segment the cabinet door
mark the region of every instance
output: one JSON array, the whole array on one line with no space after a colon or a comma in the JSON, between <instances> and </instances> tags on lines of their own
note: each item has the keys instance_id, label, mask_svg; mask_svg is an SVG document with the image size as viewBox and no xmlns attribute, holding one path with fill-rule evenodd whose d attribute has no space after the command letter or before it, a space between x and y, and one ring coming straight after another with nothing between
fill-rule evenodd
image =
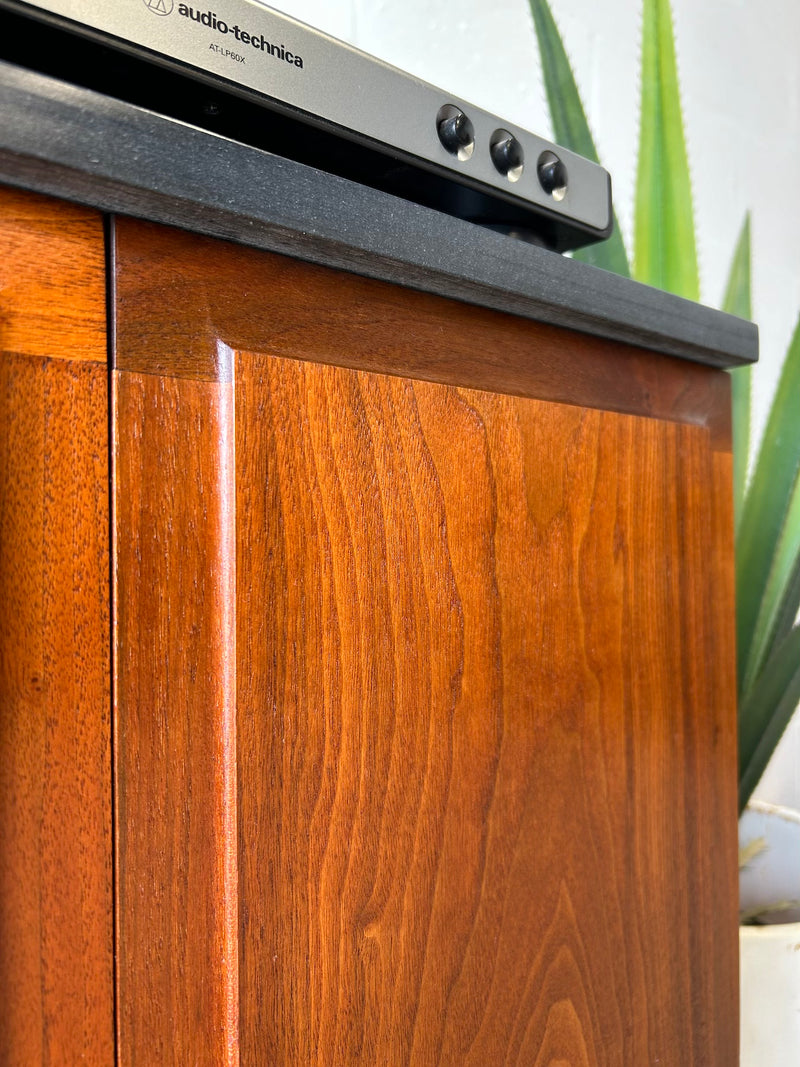
<instances>
[{"instance_id":1,"label":"cabinet door","mask_svg":"<svg viewBox=\"0 0 800 1067\"><path fill-rule=\"evenodd\" d=\"M120 1057L123 1063L371 1064L731 1065L737 1056L736 795L728 388L724 373L297 262L121 219L116 231L115 526Z\"/></svg>"}]
</instances>

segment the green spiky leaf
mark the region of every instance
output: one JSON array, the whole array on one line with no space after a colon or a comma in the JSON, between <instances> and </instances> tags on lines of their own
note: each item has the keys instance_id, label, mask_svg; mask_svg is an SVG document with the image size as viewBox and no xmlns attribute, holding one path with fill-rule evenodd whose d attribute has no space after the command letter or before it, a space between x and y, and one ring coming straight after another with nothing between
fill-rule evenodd
<instances>
[{"instance_id":1,"label":"green spiky leaf","mask_svg":"<svg viewBox=\"0 0 800 1067\"><path fill-rule=\"evenodd\" d=\"M750 442L751 391L751 366L735 368L731 373L732 384L734 483L734 497L735 529L739 529L746 485ZM731 265L722 306L723 310L744 319L752 319L751 294L751 245L750 216L749 211L744 218Z\"/></svg>"},{"instance_id":2,"label":"green spiky leaf","mask_svg":"<svg viewBox=\"0 0 800 1067\"><path fill-rule=\"evenodd\" d=\"M745 693L753 685L773 647L793 624L800 607L800 475L796 475L793 487L760 606L751 646L748 652L747 672L742 682Z\"/></svg>"},{"instance_id":3,"label":"green spiky leaf","mask_svg":"<svg viewBox=\"0 0 800 1067\"><path fill-rule=\"evenodd\" d=\"M529 0L541 56L544 82L553 129L554 139L561 145L595 162L599 162L597 152L571 66L556 24L546 0ZM630 267L616 216L614 216L614 231L607 241L582 249L574 254L576 258L627 277L630 277Z\"/></svg>"},{"instance_id":4,"label":"green spiky leaf","mask_svg":"<svg viewBox=\"0 0 800 1067\"><path fill-rule=\"evenodd\" d=\"M747 803L800 700L800 625L793 628L773 653L752 690L739 702L739 806L741 811Z\"/></svg>"},{"instance_id":5,"label":"green spiky leaf","mask_svg":"<svg viewBox=\"0 0 800 1067\"><path fill-rule=\"evenodd\" d=\"M798 322L784 364L745 501L737 541L737 631L740 687L746 678L752 680L757 672L757 661L764 656L764 641L756 633L779 544L783 536L800 464L800 433L798 429L798 398L800 394L800 322ZM765 606L763 619L771 615L771 609Z\"/></svg>"},{"instance_id":6,"label":"green spiky leaf","mask_svg":"<svg viewBox=\"0 0 800 1067\"><path fill-rule=\"evenodd\" d=\"M776 615L772 640L773 645L782 640L793 626L800 611L800 546L794 544L794 560L785 570L786 577L783 583L783 591ZM794 489L793 501L790 507L791 521L787 525L787 529L791 526L793 533L792 540L797 541L797 525L796 510L800 501L800 477ZM786 555L787 561L791 559L792 546L786 538ZM779 553L783 555L783 544Z\"/></svg>"},{"instance_id":7,"label":"green spiky leaf","mask_svg":"<svg viewBox=\"0 0 800 1067\"><path fill-rule=\"evenodd\" d=\"M722 308L728 313L748 320L752 318L751 297L751 236L750 213L747 211L742 224L730 268Z\"/></svg>"},{"instance_id":8,"label":"green spiky leaf","mask_svg":"<svg viewBox=\"0 0 800 1067\"><path fill-rule=\"evenodd\" d=\"M635 221L634 276L640 281L694 300L700 299L691 186L682 116L671 13L668 0L644 0L643 13L640 132Z\"/></svg>"}]
</instances>

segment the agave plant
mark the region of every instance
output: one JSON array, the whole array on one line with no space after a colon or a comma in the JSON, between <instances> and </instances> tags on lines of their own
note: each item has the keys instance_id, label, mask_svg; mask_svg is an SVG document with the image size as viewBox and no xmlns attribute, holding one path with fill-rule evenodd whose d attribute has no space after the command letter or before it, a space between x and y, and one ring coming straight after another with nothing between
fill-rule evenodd
<instances>
[{"instance_id":1,"label":"agave plant","mask_svg":"<svg viewBox=\"0 0 800 1067\"><path fill-rule=\"evenodd\" d=\"M736 545L739 739L739 805L745 806L800 699L800 487L800 321L787 355L749 480L751 368L732 371ZM576 258L696 301L700 294L690 173L684 133L670 0L643 0L640 127L632 257L628 254L618 225L608 242L577 252ZM547 0L529 0L541 57L545 88L555 141L598 162L598 156L568 57ZM735 249L722 306L724 310L744 318L751 318L751 244L749 214L744 220Z\"/></svg>"}]
</instances>

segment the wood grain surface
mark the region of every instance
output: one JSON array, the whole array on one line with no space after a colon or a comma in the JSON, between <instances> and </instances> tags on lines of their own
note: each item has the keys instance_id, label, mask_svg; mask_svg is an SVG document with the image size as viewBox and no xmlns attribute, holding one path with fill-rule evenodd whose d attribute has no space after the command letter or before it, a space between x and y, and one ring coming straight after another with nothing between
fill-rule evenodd
<instances>
[{"instance_id":1,"label":"wood grain surface","mask_svg":"<svg viewBox=\"0 0 800 1067\"><path fill-rule=\"evenodd\" d=\"M255 1064L502 1064L730 1066L737 1056L737 937L735 731L731 630L730 515L707 429L265 357L247 352L237 360L237 612L242 1063Z\"/></svg>"},{"instance_id":2,"label":"wood grain surface","mask_svg":"<svg viewBox=\"0 0 800 1067\"><path fill-rule=\"evenodd\" d=\"M116 653L119 1063L232 1066L238 1062L238 1006L234 615L235 546L234 542L233 403L231 386L118 372L115 377Z\"/></svg>"},{"instance_id":3,"label":"wood grain surface","mask_svg":"<svg viewBox=\"0 0 800 1067\"><path fill-rule=\"evenodd\" d=\"M84 360L107 365L105 286L105 250L102 214L90 209L22 191L0 186L0 350L55 359Z\"/></svg>"},{"instance_id":4,"label":"wood grain surface","mask_svg":"<svg viewBox=\"0 0 800 1067\"><path fill-rule=\"evenodd\" d=\"M103 307L102 230L96 215L2 190L0 194L0 593L0 1063L4 1065L71 1064L111 1065L114 1061L112 832L111 794L108 457L107 367L92 361L106 354L103 321L74 319L82 307Z\"/></svg>"},{"instance_id":5,"label":"wood grain surface","mask_svg":"<svg viewBox=\"0 0 800 1067\"><path fill-rule=\"evenodd\" d=\"M355 277L121 219L115 237L117 336L116 466L119 676L120 1050L122 1061L261 1065L422 1064L731 1067L737 1056L736 777L728 380L722 373Z\"/></svg>"},{"instance_id":6,"label":"wood grain surface","mask_svg":"<svg viewBox=\"0 0 800 1067\"><path fill-rule=\"evenodd\" d=\"M116 230L117 342L114 406L118 1060L126 1064L495 1064L729 1067L737 1058L735 737L728 382L720 372L271 255L122 220ZM112 1063L114 1054L107 383L102 223L92 212L5 190L0 192L0 978L0 1063Z\"/></svg>"},{"instance_id":7,"label":"wood grain surface","mask_svg":"<svg viewBox=\"0 0 800 1067\"><path fill-rule=\"evenodd\" d=\"M228 347L484 389L684 422L711 428L714 448L730 449L730 397L728 376L696 364L601 339L284 257L121 217L115 226L119 368L214 380L228 372L220 364L220 338Z\"/></svg>"}]
</instances>

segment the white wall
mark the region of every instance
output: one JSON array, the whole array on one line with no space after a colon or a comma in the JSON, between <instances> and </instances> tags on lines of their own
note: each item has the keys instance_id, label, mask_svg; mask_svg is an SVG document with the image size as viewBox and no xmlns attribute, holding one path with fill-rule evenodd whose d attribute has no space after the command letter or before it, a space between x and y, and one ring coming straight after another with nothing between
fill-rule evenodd
<instances>
[{"instance_id":1,"label":"white wall","mask_svg":"<svg viewBox=\"0 0 800 1067\"><path fill-rule=\"evenodd\" d=\"M745 210L752 209L754 315L761 331L761 362L754 377L754 420L760 428L800 307L800 5L788 0L672 0L697 222L703 300L714 305L721 299L731 255ZM512 121L549 136L550 132L534 33L526 0L273 0L274 6ZM550 0L579 82L602 161L613 175L615 204L626 236L630 233L638 135L638 59L641 5L635 0ZM796 716L756 794L762 798L800 808L800 716Z\"/></svg>"}]
</instances>

